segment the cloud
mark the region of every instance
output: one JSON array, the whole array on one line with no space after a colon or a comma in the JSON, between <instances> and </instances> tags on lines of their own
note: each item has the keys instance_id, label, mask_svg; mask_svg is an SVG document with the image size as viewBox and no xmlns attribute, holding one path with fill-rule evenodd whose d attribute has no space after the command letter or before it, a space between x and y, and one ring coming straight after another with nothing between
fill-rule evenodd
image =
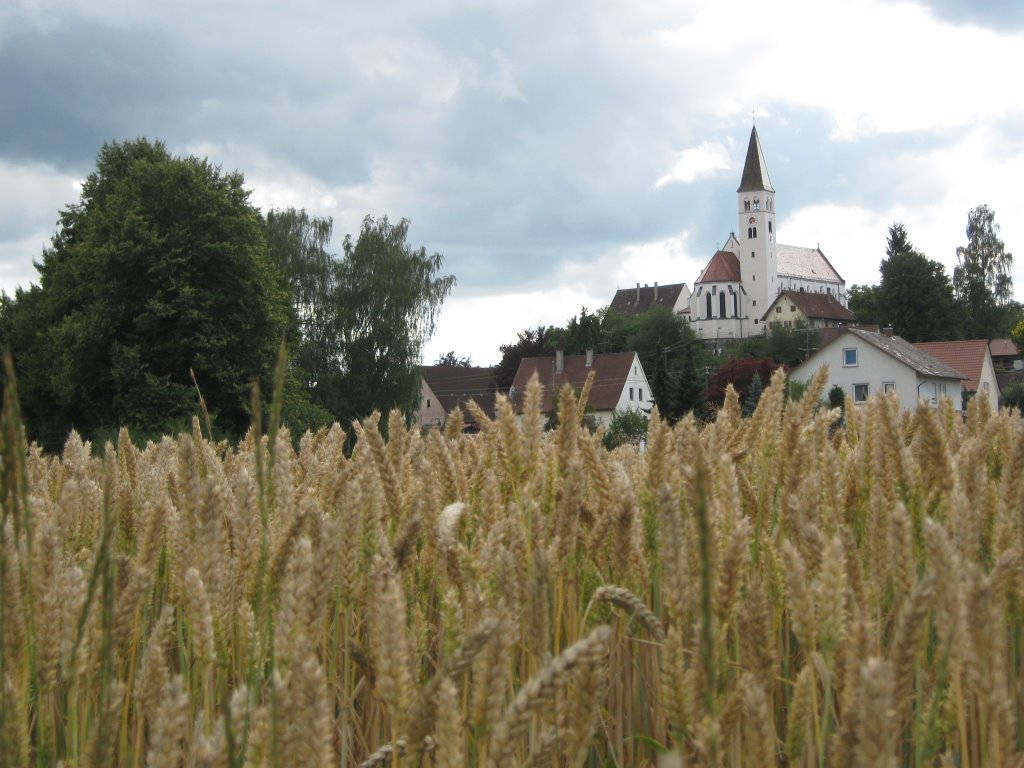
<instances>
[{"instance_id":1,"label":"cloud","mask_svg":"<svg viewBox=\"0 0 1024 768\"><path fill-rule=\"evenodd\" d=\"M729 151L722 144L705 142L697 147L687 149L678 153L676 160L671 169L656 181L655 188L660 188L670 183L677 182L690 183L702 177L713 174L718 171L729 170L733 168Z\"/></svg>"}]
</instances>

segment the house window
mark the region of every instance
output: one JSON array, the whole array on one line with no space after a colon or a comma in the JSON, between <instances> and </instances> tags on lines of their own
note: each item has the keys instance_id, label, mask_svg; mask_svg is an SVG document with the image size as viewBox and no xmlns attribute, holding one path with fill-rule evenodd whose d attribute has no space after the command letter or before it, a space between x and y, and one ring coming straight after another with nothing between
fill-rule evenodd
<instances>
[{"instance_id":1,"label":"house window","mask_svg":"<svg viewBox=\"0 0 1024 768\"><path fill-rule=\"evenodd\" d=\"M795 313L796 309L795 305L794 305L790 307L790 311Z\"/></svg>"},{"instance_id":2,"label":"house window","mask_svg":"<svg viewBox=\"0 0 1024 768\"><path fill-rule=\"evenodd\" d=\"M883 382L883 393L895 392L895 382Z\"/></svg>"},{"instance_id":3,"label":"house window","mask_svg":"<svg viewBox=\"0 0 1024 768\"><path fill-rule=\"evenodd\" d=\"M776 314L780 314L782 312L782 308L781 306L777 306L775 309Z\"/></svg>"},{"instance_id":4,"label":"house window","mask_svg":"<svg viewBox=\"0 0 1024 768\"><path fill-rule=\"evenodd\" d=\"M643 403L643 389L639 387L638 392L638 400Z\"/></svg>"},{"instance_id":5,"label":"house window","mask_svg":"<svg viewBox=\"0 0 1024 768\"><path fill-rule=\"evenodd\" d=\"M855 348L847 348L843 350L843 367L854 367L858 365L858 350Z\"/></svg>"},{"instance_id":6,"label":"house window","mask_svg":"<svg viewBox=\"0 0 1024 768\"><path fill-rule=\"evenodd\" d=\"M784 321L785 328L786 327L791 327L792 324L791 321Z\"/></svg>"},{"instance_id":7,"label":"house window","mask_svg":"<svg viewBox=\"0 0 1024 768\"><path fill-rule=\"evenodd\" d=\"M865 383L861 384L854 384L853 387L854 403L862 403L866 402L868 397L869 385Z\"/></svg>"},{"instance_id":8,"label":"house window","mask_svg":"<svg viewBox=\"0 0 1024 768\"><path fill-rule=\"evenodd\" d=\"M982 385L983 391L988 392L989 390L989 383L987 382L983 382Z\"/></svg>"},{"instance_id":9,"label":"house window","mask_svg":"<svg viewBox=\"0 0 1024 768\"><path fill-rule=\"evenodd\" d=\"M426 401L426 407L429 408L431 407L431 401L432 400L428 399Z\"/></svg>"},{"instance_id":10,"label":"house window","mask_svg":"<svg viewBox=\"0 0 1024 768\"><path fill-rule=\"evenodd\" d=\"M629 398L631 402L634 398L634 388L630 386L629 391Z\"/></svg>"},{"instance_id":11,"label":"house window","mask_svg":"<svg viewBox=\"0 0 1024 768\"><path fill-rule=\"evenodd\" d=\"M755 258L755 253L753 250L751 253L751 258Z\"/></svg>"}]
</instances>

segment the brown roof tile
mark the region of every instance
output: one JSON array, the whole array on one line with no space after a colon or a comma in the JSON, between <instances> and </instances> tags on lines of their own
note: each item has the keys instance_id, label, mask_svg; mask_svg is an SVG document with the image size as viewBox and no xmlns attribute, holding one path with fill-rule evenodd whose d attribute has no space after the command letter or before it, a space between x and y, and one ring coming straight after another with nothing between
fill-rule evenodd
<instances>
[{"instance_id":1,"label":"brown roof tile","mask_svg":"<svg viewBox=\"0 0 1024 768\"><path fill-rule=\"evenodd\" d=\"M1020 354L1012 339L1006 338L1001 339L992 339L989 343L991 353L993 357L1019 357Z\"/></svg>"},{"instance_id":2,"label":"brown roof tile","mask_svg":"<svg viewBox=\"0 0 1024 768\"><path fill-rule=\"evenodd\" d=\"M775 304L784 296L794 303L807 318L811 319L834 320L838 322L851 322L854 318L853 313L841 304L835 296L823 293L794 291L782 291L763 316L762 320L770 320L769 315L773 313Z\"/></svg>"},{"instance_id":3,"label":"brown roof tile","mask_svg":"<svg viewBox=\"0 0 1024 768\"><path fill-rule=\"evenodd\" d=\"M457 407L462 407L467 420L472 421L471 415L465 410L464 405L469 400L475 401L491 419L495 417L495 402L496 386L494 380L494 369L490 367L430 366L420 366L421 376L428 384L446 413Z\"/></svg>"},{"instance_id":4,"label":"brown roof tile","mask_svg":"<svg viewBox=\"0 0 1024 768\"><path fill-rule=\"evenodd\" d=\"M624 386L636 356L634 352L594 354L592 366L586 367L586 355L565 355L562 373L555 374L555 357L528 357L521 361L514 380L510 396L517 413L522 411L525 390L532 376L536 373L544 391L542 411L548 414L556 409L557 396L564 384L568 383L577 391L582 389L591 370L596 374L587 405L597 411L614 410L617 406Z\"/></svg>"}]
</instances>

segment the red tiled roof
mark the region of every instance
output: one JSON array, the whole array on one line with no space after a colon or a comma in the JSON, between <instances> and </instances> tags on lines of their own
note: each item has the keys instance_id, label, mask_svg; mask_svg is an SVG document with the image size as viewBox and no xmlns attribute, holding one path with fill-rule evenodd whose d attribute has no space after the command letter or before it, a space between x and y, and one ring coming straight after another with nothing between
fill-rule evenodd
<instances>
[{"instance_id":1,"label":"red tiled roof","mask_svg":"<svg viewBox=\"0 0 1024 768\"><path fill-rule=\"evenodd\" d=\"M511 399L517 412L522 411L526 387L535 372L543 388L542 412L548 413L555 410L559 391L567 382L577 391L582 389L591 370L596 373L587 405L597 411L610 411L616 408L636 356L634 352L594 354L592 366L586 367L586 355L565 355L562 373L555 374L555 357L531 357L522 359L513 382Z\"/></svg>"},{"instance_id":2,"label":"red tiled roof","mask_svg":"<svg viewBox=\"0 0 1024 768\"><path fill-rule=\"evenodd\" d=\"M719 250L713 256L695 283L726 282L740 282L741 278L739 258L731 251Z\"/></svg>"},{"instance_id":3,"label":"red tiled roof","mask_svg":"<svg viewBox=\"0 0 1024 768\"><path fill-rule=\"evenodd\" d=\"M931 342L916 343L915 346L938 360L961 372L967 378L963 383L963 390L970 392L976 392L979 388L979 384L985 360L985 354L988 348L988 341L983 339L975 340Z\"/></svg>"}]
</instances>

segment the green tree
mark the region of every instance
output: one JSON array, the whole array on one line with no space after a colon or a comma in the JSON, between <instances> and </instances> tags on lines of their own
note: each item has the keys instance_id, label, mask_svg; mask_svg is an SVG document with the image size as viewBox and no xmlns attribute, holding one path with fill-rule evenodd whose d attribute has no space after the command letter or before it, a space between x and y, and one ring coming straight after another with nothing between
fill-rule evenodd
<instances>
[{"instance_id":1,"label":"green tree","mask_svg":"<svg viewBox=\"0 0 1024 768\"><path fill-rule=\"evenodd\" d=\"M755 372L750 385L747 395L742 404L741 410L744 417L751 417L755 412L763 391L763 386L759 372Z\"/></svg>"},{"instance_id":2,"label":"green tree","mask_svg":"<svg viewBox=\"0 0 1024 768\"><path fill-rule=\"evenodd\" d=\"M966 230L968 244L957 248L958 264L953 271L953 287L957 298L966 308L968 314L967 335L971 338L992 338L1005 335L1013 325L1007 325L1006 309L1012 302L1013 290L1011 272L1013 259L1011 254L1006 252L994 219L995 213L986 205L981 205L969 212Z\"/></svg>"},{"instance_id":3,"label":"green tree","mask_svg":"<svg viewBox=\"0 0 1024 768\"><path fill-rule=\"evenodd\" d=\"M1002 406L1016 408L1024 412L1024 383L1011 383L1003 389L1001 394Z\"/></svg>"},{"instance_id":4,"label":"green tree","mask_svg":"<svg viewBox=\"0 0 1024 768\"><path fill-rule=\"evenodd\" d=\"M848 290L848 307L855 317L858 323L866 325L885 325L883 309L881 302L881 291L879 286L854 284Z\"/></svg>"},{"instance_id":5,"label":"green tree","mask_svg":"<svg viewBox=\"0 0 1024 768\"><path fill-rule=\"evenodd\" d=\"M706 381L705 370L707 361L704 348L700 340L694 337L684 341L679 349L679 362L669 408L665 416L672 424L689 413L699 413L703 411L706 401Z\"/></svg>"},{"instance_id":6,"label":"green tree","mask_svg":"<svg viewBox=\"0 0 1024 768\"><path fill-rule=\"evenodd\" d=\"M880 324L892 326L895 333L912 342L936 341L960 337L962 331L952 286L942 264L930 260L913 248L904 225L898 221L890 226L886 254L880 265L881 281L879 287L878 305Z\"/></svg>"},{"instance_id":7,"label":"green tree","mask_svg":"<svg viewBox=\"0 0 1024 768\"><path fill-rule=\"evenodd\" d=\"M1011 338L1015 345L1019 353L1024 353L1024 320L1020 320L1013 328L1011 332Z\"/></svg>"},{"instance_id":8,"label":"green tree","mask_svg":"<svg viewBox=\"0 0 1024 768\"><path fill-rule=\"evenodd\" d=\"M343 244L344 257L337 263L334 288L331 297L340 347L336 379L330 382L326 400L342 424L364 417L376 409L383 413L398 408L409 418L418 404L420 393L419 369L423 346L433 334L441 305L455 284L455 277L439 275L444 260L440 254L429 255L423 247L413 249L407 242L409 223L405 218L393 225L384 217L377 219L366 216L358 238L347 235Z\"/></svg>"},{"instance_id":9,"label":"green tree","mask_svg":"<svg viewBox=\"0 0 1024 768\"><path fill-rule=\"evenodd\" d=\"M589 349L598 351L601 340L601 319L597 314L589 313L586 307L582 307L578 317L571 318L567 324L562 342L562 347L565 353L571 355L583 354Z\"/></svg>"},{"instance_id":10,"label":"green tree","mask_svg":"<svg viewBox=\"0 0 1024 768\"><path fill-rule=\"evenodd\" d=\"M611 423L603 438L603 445L610 450L625 444L639 445L645 439L647 434L649 421L648 416L637 410L629 409L623 411L617 410L613 413Z\"/></svg>"},{"instance_id":11,"label":"green tree","mask_svg":"<svg viewBox=\"0 0 1024 768\"><path fill-rule=\"evenodd\" d=\"M458 357L454 351L449 351L437 357L435 364L436 366L457 367L472 367L471 356L462 357Z\"/></svg>"},{"instance_id":12,"label":"green tree","mask_svg":"<svg viewBox=\"0 0 1024 768\"><path fill-rule=\"evenodd\" d=\"M338 382L337 370L340 357L340 344L336 331L337 315L332 297L335 284L336 262L327 249L334 229L332 219L309 216L305 210L289 209L268 211L265 227L269 255L285 279L292 297L292 316L287 339L291 362L286 375L283 419L291 428L297 439L305 429L314 429L331 423L336 417L323 398L313 399L317 391L323 392L330 381Z\"/></svg>"},{"instance_id":13,"label":"green tree","mask_svg":"<svg viewBox=\"0 0 1024 768\"><path fill-rule=\"evenodd\" d=\"M20 389L29 434L49 449L58 449L72 427L89 438L127 424L149 432L171 430L186 423L196 411L195 376L217 428L239 436L249 424L249 391L254 378L268 380L281 338L289 319L288 290L268 257L261 217L250 203L241 173L226 173L204 159L173 157L162 143L141 139L103 145L95 168L82 186L80 200L60 212L59 228L37 266L40 284L15 294L10 343L23 384Z\"/></svg>"}]
</instances>

